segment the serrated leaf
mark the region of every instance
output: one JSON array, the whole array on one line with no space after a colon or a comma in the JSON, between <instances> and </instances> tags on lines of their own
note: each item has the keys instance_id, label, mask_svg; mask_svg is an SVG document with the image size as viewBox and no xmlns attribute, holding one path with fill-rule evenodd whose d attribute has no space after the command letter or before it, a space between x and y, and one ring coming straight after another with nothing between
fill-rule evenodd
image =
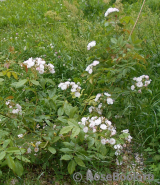
<instances>
[{"instance_id":1,"label":"serrated leaf","mask_svg":"<svg viewBox=\"0 0 160 185\"><path fill-rule=\"evenodd\" d=\"M117 44L117 39L115 38L111 38L111 42L114 44Z\"/></svg>"},{"instance_id":2,"label":"serrated leaf","mask_svg":"<svg viewBox=\"0 0 160 185\"><path fill-rule=\"evenodd\" d=\"M65 127L64 127L61 129L59 134L65 134L72 130L73 126L67 126Z\"/></svg>"},{"instance_id":3,"label":"serrated leaf","mask_svg":"<svg viewBox=\"0 0 160 185\"><path fill-rule=\"evenodd\" d=\"M52 143L54 143L58 141L61 137L57 136L53 138L51 142Z\"/></svg>"},{"instance_id":4,"label":"serrated leaf","mask_svg":"<svg viewBox=\"0 0 160 185\"><path fill-rule=\"evenodd\" d=\"M48 147L48 150L53 154L57 153L56 152L55 148L52 147Z\"/></svg>"},{"instance_id":5,"label":"serrated leaf","mask_svg":"<svg viewBox=\"0 0 160 185\"><path fill-rule=\"evenodd\" d=\"M68 165L68 170L69 174L72 174L75 170L76 164L74 160L71 160Z\"/></svg>"},{"instance_id":6,"label":"serrated leaf","mask_svg":"<svg viewBox=\"0 0 160 185\"><path fill-rule=\"evenodd\" d=\"M80 128L78 127L74 127L72 131L72 132L71 138L73 138L79 134L80 132Z\"/></svg>"},{"instance_id":7,"label":"serrated leaf","mask_svg":"<svg viewBox=\"0 0 160 185\"><path fill-rule=\"evenodd\" d=\"M88 148L91 148L93 146L95 141L93 140L95 139L90 137L88 140Z\"/></svg>"},{"instance_id":8,"label":"serrated leaf","mask_svg":"<svg viewBox=\"0 0 160 185\"><path fill-rule=\"evenodd\" d=\"M27 163L27 162L30 163L31 161L25 157L17 155L15 155L16 158Z\"/></svg>"},{"instance_id":9,"label":"serrated leaf","mask_svg":"<svg viewBox=\"0 0 160 185\"><path fill-rule=\"evenodd\" d=\"M24 80L20 80L20 81L16 83L16 88L23 86L28 80L26 79L22 79Z\"/></svg>"},{"instance_id":10,"label":"serrated leaf","mask_svg":"<svg viewBox=\"0 0 160 185\"><path fill-rule=\"evenodd\" d=\"M11 141L12 140L8 139L6 140L5 140L3 144L3 148L6 148Z\"/></svg>"},{"instance_id":11,"label":"serrated leaf","mask_svg":"<svg viewBox=\"0 0 160 185\"><path fill-rule=\"evenodd\" d=\"M63 107L60 107L58 110L58 116L62 116L64 113Z\"/></svg>"},{"instance_id":12,"label":"serrated leaf","mask_svg":"<svg viewBox=\"0 0 160 185\"><path fill-rule=\"evenodd\" d=\"M11 72L7 72L8 79L9 78L11 77Z\"/></svg>"},{"instance_id":13,"label":"serrated leaf","mask_svg":"<svg viewBox=\"0 0 160 185\"><path fill-rule=\"evenodd\" d=\"M12 169L15 173L15 163L13 159L9 154L6 159L8 165L10 169Z\"/></svg>"},{"instance_id":14,"label":"serrated leaf","mask_svg":"<svg viewBox=\"0 0 160 185\"><path fill-rule=\"evenodd\" d=\"M85 165L83 161L79 158L75 156L74 158L76 162L79 166L85 167Z\"/></svg>"},{"instance_id":15,"label":"serrated leaf","mask_svg":"<svg viewBox=\"0 0 160 185\"><path fill-rule=\"evenodd\" d=\"M13 77L16 79L18 79L18 77L16 73L14 72L12 72Z\"/></svg>"},{"instance_id":16,"label":"serrated leaf","mask_svg":"<svg viewBox=\"0 0 160 185\"><path fill-rule=\"evenodd\" d=\"M70 160L74 157L72 155L63 155L60 160Z\"/></svg>"},{"instance_id":17,"label":"serrated leaf","mask_svg":"<svg viewBox=\"0 0 160 185\"><path fill-rule=\"evenodd\" d=\"M38 81L34 80L31 80L32 83L37 86L38 85L40 85Z\"/></svg>"},{"instance_id":18,"label":"serrated leaf","mask_svg":"<svg viewBox=\"0 0 160 185\"><path fill-rule=\"evenodd\" d=\"M18 161L15 161L15 172L20 178L23 174L23 170L24 171L22 164Z\"/></svg>"}]
</instances>

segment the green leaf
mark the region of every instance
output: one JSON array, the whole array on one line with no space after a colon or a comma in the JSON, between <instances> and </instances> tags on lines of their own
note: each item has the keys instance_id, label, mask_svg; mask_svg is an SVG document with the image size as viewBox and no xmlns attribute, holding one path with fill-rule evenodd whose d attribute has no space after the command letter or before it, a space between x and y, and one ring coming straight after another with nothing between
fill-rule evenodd
<instances>
[{"instance_id":1,"label":"green leaf","mask_svg":"<svg viewBox=\"0 0 160 185\"><path fill-rule=\"evenodd\" d=\"M65 127L64 127L61 129L59 134L65 134L72 130L73 126L67 126Z\"/></svg>"},{"instance_id":2,"label":"green leaf","mask_svg":"<svg viewBox=\"0 0 160 185\"><path fill-rule=\"evenodd\" d=\"M79 134L80 132L80 128L78 127L74 127L72 131L72 132L71 138L73 138Z\"/></svg>"},{"instance_id":3,"label":"green leaf","mask_svg":"<svg viewBox=\"0 0 160 185\"><path fill-rule=\"evenodd\" d=\"M79 126L77 121L74 119L68 119L68 124L71 126L77 126L75 127Z\"/></svg>"},{"instance_id":4,"label":"green leaf","mask_svg":"<svg viewBox=\"0 0 160 185\"><path fill-rule=\"evenodd\" d=\"M75 156L74 158L76 162L79 166L85 167L85 165L83 161L79 158Z\"/></svg>"},{"instance_id":5,"label":"green leaf","mask_svg":"<svg viewBox=\"0 0 160 185\"><path fill-rule=\"evenodd\" d=\"M48 150L53 154L57 153L56 152L55 148L52 147L48 147Z\"/></svg>"},{"instance_id":6,"label":"green leaf","mask_svg":"<svg viewBox=\"0 0 160 185\"><path fill-rule=\"evenodd\" d=\"M72 174L75 170L76 164L74 160L71 160L68 165L68 170L69 174Z\"/></svg>"},{"instance_id":7,"label":"green leaf","mask_svg":"<svg viewBox=\"0 0 160 185\"><path fill-rule=\"evenodd\" d=\"M0 169L0 178L2 175L2 171Z\"/></svg>"},{"instance_id":8,"label":"green leaf","mask_svg":"<svg viewBox=\"0 0 160 185\"><path fill-rule=\"evenodd\" d=\"M8 155L6 160L9 167L11 169L15 172L15 163L13 159L10 155Z\"/></svg>"},{"instance_id":9,"label":"green leaf","mask_svg":"<svg viewBox=\"0 0 160 185\"><path fill-rule=\"evenodd\" d=\"M4 159L4 158L6 154L5 150L4 152L3 150L0 154L0 160Z\"/></svg>"},{"instance_id":10,"label":"green leaf","mask_svg":"<svg viewBox=\"0 0 160 185\"><path fill-rule=\"evenodd\" d=\"M6 140L5 140L3 144L3 148L6 148L11 141L12 140L8 139Z\"/></svg>"},{"instance_id":11,"label":"green leaf","mask_svg":"<svg viewBox=\"0 0 160 185\"><path fill-rule=\"evenodd\" d=\"M5 80L1 78L0 77L0 82L3 82Z\"/></svg>"},{"instance_id":12,"label":"green leaf","mask_svg":"<svg viewBox=\"0 0 160 185\"><path fill-rule=\"evenodd\" d=\"M106 145L102 145L101 143L100 152L103 156L106 156L107 152L107 150L105 146Z\"/></svg>"},{"instance_id":13,"label":"green leaf","mask_svg":"<svg viewBox=\"0 0 160 185\"><path fill-rule=\"evenodd\" d=\"M70 160L74 157L72 155L63 155L60 160Z\"/></svg>"},{"instance_id":14,"label":"green leaf","mask_svg":"<svg viewBox=\"0 0 160 185\"><path fill-rule=\"evenodd\" d=\"M31 80L32 83L37 86L38 85L40 85L38 81L34 80Z\"/></svg>"},{"instance_id":15,"label":"green leaf","mask_svg":"<svg viewBox=\"0 0 160 185\"><path fill-rule=\"evenodd\" d=\"M84 131L81 130L78 137L79 138L81 142L83 142L85 135Z\"/></svg>"},{"instance_id":16,"label":"green leaf","mask_svg":"<svg viewBox=\"0 0 160 185\"><path fill-rule=\"evenodd\" d=\"M68 148L61 148L60 151L65 153L69 153L73 151L74 150L72 150Z\"/></svg>"},{"instance_id":17,"label":"green leaf","mask_svg":"<svg viewBox=\"0 0 160 185\"><path fill-rule=\"evenodd\" d=\"M58 141L61 137L57 136L53 138L51 142L52 143L54 143Z\"/></svg>"},{"instance_id":18,"label":"green leaf","mask_svg":"<svg viewBox=\"0 0 160 185\"><path fill-rule=\"evenodd\" d=\"M26 151L26 149L20 148L20 149L16 147L10 147L6 149L6 152L9 153L24 154Z\"/></svg>"},{"instance_id":19,"label":"green leaf","mask_svg":"<svg viewBox=\"0 0 160 185\"><path fill-rule=\"evenodd\" d=\"M64 113L63 107L60 107L58 110L58 116L62 116Z\"/></svg>"},{"instance_id":20,"label":"green leaf","mask_svg":"<svg viewBox=\"0 0 160 185\"><path fill-rule=\"evenodd\" d=\"M114 44L117 44L117 39L115 38L111 38L111 42Z\"/></svg>"},{"instance_id":21,"label":"green leaf","mask_svg":"<svg viewBox=\"0 0 160 185\"><path fill-rule=\"evenodd\" d=\"M44 78L41 78L40 81L40 85L41 85L44 90L45 88L45 86L46 82Z\"/></svg>"},{"instance_id":22,"label":"green leaf","mask_svg":"<svg viewBox=\"0 0 160 185\"><path fill-rule=\"evenodd\" d=\"M91 148L94 144L95 140L94 142L94 138L90 138L92 137L88 138L88 148Z\"/></svg>"},{"instance_id":23,"label":"green leaf","mask_svg":"<svg viewBox=\"0 0 160 185\"><path fill-rule=\"evenodd\" d=\"M15 155L16 158L27 163L27 162L29 163L32 162L28 159L20 155Z\"/></svg>"},{"instance_id":24,"label":"green leaf","mask_svg":"<svg viewBox=\"0 0 160 185\"><path fill-rule=\"evenodd\" d=\"M20 81L16 83L16 88L23 86L28 80L26 79L22 79L24 80L20 80Z\"/></svg>"},{"instance_id":25,"label":"green leaf","mask_svg":"<svg viewBox=\"0 0 160 185\"><path fill-rule=\"evenodd\" d=\"M15 172L20 178L23 174L23 170L24 171L22 164L18 161L15 161Z\"/></svg>"}]
</instances>

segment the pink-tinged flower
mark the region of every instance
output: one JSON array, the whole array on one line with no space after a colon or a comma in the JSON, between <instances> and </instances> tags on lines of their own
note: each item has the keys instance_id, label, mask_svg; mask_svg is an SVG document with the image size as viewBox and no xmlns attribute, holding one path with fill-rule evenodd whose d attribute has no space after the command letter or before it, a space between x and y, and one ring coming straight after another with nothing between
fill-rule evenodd
<instances>
[{"instance_id":1,"label":"pink-tinged flower","mask_svg":"<svg viewBox=\"0 0 160 185\"><path fill-rule=\"evenodd\" d=\"M106 130L107 128L108 127L104 124L101 124L100 127L102 130Z\"/></svg>"},{"instance_id":2,"label":"pink-tinged flower","mask_svg":"<svg viewBox=\"0 0 160 185\"><path fill-rule=\"evenodd\" d=\"M88 127L84 127L83 130L86 134L88 131Z\"/></svg>"},{"instance_id":3,"label":"pink-tinged flower","mask_svg":"<svg viewBox=\"0 0 160 185\"><path fill-rule=\"evenodd\" d=\"M106 143L106 139L101 139L101 142L104 146Z\"/></svg>"},{"instance_id":4,"label":"pink-tinged flower","mask_svg":"<svg viewBox=\"0 0 160 185\"><path fill-rule=\"evenodd\" d=\"M113 145L116 143L116 140L113 138L112 137L109 141L110 144Z\"/></svg>"},{"instance_id":5,"label":"pink-tinged flower","mask_svg":"<svg viewBox=\"0 0 160 185\"><path fill-rule=\"evenodd\" d=\"M141 82L137 82L136 85L138 87L143 87L143 83L140 81Z\"/></svg>"},{"instance_id":6,"label":"pink-tinged flower","mask_svg":"<svg viewBox=\"0 0 160 185\"><path fill-rule=\"evenodd\" d=\"M35 147L34 151L37 152L39 151L39 148L37 147Z\"/></svg>"},{"instance_id":7,"label":"pink-tinged flower","mask_svg":"<svg viewBox=\"0 0 160 185\"><path fill-rule=\"evenodd\" d=\"M27 151L27 153L31 153L31 148L28 148Z\"/></svg>"},{"instance_id":8,"label":"pink-tinged flower","mask_svg":"<svg viewBox=\"0 0 160 185\"><path fill-rule=\"evenodd\" d=\"M100 63L98 62L100 61L93 61L92 65L95 66Z\"/></svg>"}]
</instances>

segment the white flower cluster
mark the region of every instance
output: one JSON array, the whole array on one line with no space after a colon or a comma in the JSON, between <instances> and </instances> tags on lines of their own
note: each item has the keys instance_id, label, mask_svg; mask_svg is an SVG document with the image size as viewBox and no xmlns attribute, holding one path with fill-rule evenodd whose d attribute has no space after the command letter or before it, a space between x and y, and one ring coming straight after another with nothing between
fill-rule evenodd
<instances>
[{"instance_id":1,"label":"white flower cluster","mask_svg":"<svg viewBox=\"0 0 160 185\"><path fill-rule=\"evenodd\" d=\"M102 108L102 103L101 103L97 106L99 107L96 107L92 106L88 108L90 113L92 113L94 111L98 113L100 115L102 115L102 111L104 111L100 108ZM114 99L110 98L111 94L105 92L104 95L107 96L107 104L113 104L113 100ZM97 102L101 96L103 96L103 94L99 93L96 95L95 102Z\"/></svg>"},{"instance_id":2,"label":"white flower cluster","mask_svg":"<svg viewBox=\"0 0 160 185\"><path fill-rule=\"evenodd\" d=\"M18 114L22 115L22 107L18 104L16 104L15 107L17 109L13 109L12 112L14 114ZM15 104L11 103L11 100L8 100L8 102L7 100L5 104L8 105L10 109L12 109L14 105Z\"/></svg>"},{"instance_id":3,"label":"white flower cluster","mask_svg":"<svg viewBox=\"0 0 160 185\"><path fill-rule=\"evenodd\" d=\"M147 75L143 75L139 77L134 77L133 80L136 81L135 85L133 85L131 86L131 90L134 90L135 88L135 86L139 88L146 87L150 84L152 80L150 79L149 81L149 76ZM139 89L138 92L141 93L141 89Z\"/></svg>"},{"instance_id":4,"label":"white flower cluster","mask_svg":"<svg viewBox=\"0 0 160 185\"><path fill-rule=\"evenodd\" d=\"M116 149L115 155L117 156L121 154L123 147L119 144L115 145L114 144L114 149Z\"/></svg>"},{"instance_id":5,"label":"white flower cluster","mask_svg":"<svg viewBox=\"0 0 160 185\"><path fill-rule=\"evenodd\" d=\"M132 137L129 135L128 135L125 139L129 142L131 142ZM128 133L129 134L129 130L128 129L121 131L124 133Z\"/></svg>"},{"instance_id":6,"label":"white flower cluster","mask_svg":"<svg viewBox=\"0 0 160 185\"><path fill-rule=\"evenodd\" d=\"M101 110L102 104L101 102L98 106L99 107L95 107L93 106L89 107L89 111L90 113L94 111L101 115L102 113L102 108Z\"/></svg>"},{"instance_id":7,"label":"white flower cluster","mask_svg":"<svg viewBox=\"0 0 160 185\"><path fill-rule=\"evenodd\" d=\"M105 17L107 17L110 13L114 12L118 12L120 11L116 8L109 8L105 13Z\"/></svg>"},{"instance_id":8,"label":"white flower cluster","mask_svg":"<svg viewBox=\"0 0 160 185\"><path fill-rule=\"evenodd\" d=\"M97 60L93 61L94 62L87 66L87 67L85 71L86 71L90 74L92 74L93 70L93 66L97 66L95 65L99 64L99 61L95 61Z\"/></svg>"},{"instance_id":9,"label":"white flower cluster","mask_svg":"<svg viewBox=\"0 0 160 185\"><path fill-rule=\"evenodd\" d=\"M81 88L78 83L77 85L75 82L71 82L67 81L63 83L61 83L57 86L62 89L60 90L66 90L70 85L71 87L71 92L74 93L75 97L80 97L80 91Z\"/></svg>"},{"instance_id":10,"label":"white flower cluster","mask_svg":"<svg viewBox=\"0 0 160 185\"><path fill-rule=\"evenodd\" d=\"M94 116L96 117L90 117L92 118L86 117L84 117L80 120L82 121L77 123L80 124L81 124L85 126L83 129L84 132L87 133L89 129L94 132L105 130L109 130L110 132L110 137L116 134L116 130L114 126L113 128L111 121L110 121L104 117L100 117Z\"/></svg>"},{"instance_id":11,"label":"white flower cluster","mask_svg":"<svg viewBox=\"0 0 160 185\"><path fill-rule=\"evenodd\" d=\"M96 41L94 41L90 42L87 46L87 50L89 50L96 45Z\"/></svg>"},{"instance_id":12,"label":"white flower cluster","mask_svg":"<svg viewBox=\"0 0 160 185\"><path fill-rule=\"evenodd\" d=\"M107 104L113 104L113 100L114 99L110 98L111 94L105 92L104 95L107 96ZM99 99L103 94L99 93L96 95L95 101L97 102Z\"/></svg>"},{"instance_id":13,"label":"white flower cluster","mask_svg":"<svg viewBox=\"0 0 160 185\"><path fill-rule=\"evenodd\" d=\"M40 74L43 74L44 72L45 66L49 71L49 72L53 74L54 72L55 74L54 66L53 65L49 63L48 66L46 63L43 59L39 58L33 59L32 57L30 58L26 61L22 62L26 65L27 65L27 68L30 68L34 66L35 67L37 71L39 71Z\"/></svg>"}]
</instances>

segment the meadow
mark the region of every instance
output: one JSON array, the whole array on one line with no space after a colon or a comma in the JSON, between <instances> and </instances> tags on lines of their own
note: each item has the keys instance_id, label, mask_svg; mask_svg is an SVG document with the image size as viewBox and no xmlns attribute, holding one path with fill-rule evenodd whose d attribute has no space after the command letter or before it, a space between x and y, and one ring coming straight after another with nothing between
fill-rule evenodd
<instances>
[{"instance_id":1,"label":"meadow","mask_svg":"<svg viewBox=\"0 0 160 185\"><path fill-rule=\"evenodd\" d=\"M160 91L160 2L156 0L69 0L8 0L0 2L0 134L0 185L21 184L33 185L52 184L114 184L127 185L156 184L160 184L160 101L159 97ZM127 175L132 174L152 174L152 181L148 178L144 179L129 180L121 178L117 181L110 181L101 174L112 174L116 172ZM136 24L135 23L142 7L142 11ZM87 175L90 169L93 175ZM77 172L81 173L76 176Z\"/></svg>"}]
</instances>

